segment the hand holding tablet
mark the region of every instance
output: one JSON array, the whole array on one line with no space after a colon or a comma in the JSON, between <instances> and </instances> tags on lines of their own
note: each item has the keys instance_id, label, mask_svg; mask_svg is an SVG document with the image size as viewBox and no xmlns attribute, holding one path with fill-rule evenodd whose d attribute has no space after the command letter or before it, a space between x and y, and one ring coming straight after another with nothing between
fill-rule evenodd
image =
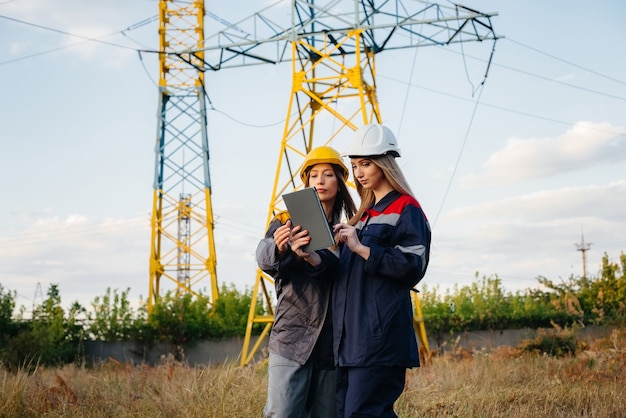
<instances>
[{"instance_id":1,"label":"hand holding tablet","mask_svg":"<svg viewBox=\"0 0 626 418\"><path fill-rule=\"evenodd\" d=\"M318 195L315 187L311 187L282 195L291 219L292 225L295 226L300 225L303 230L307 230L311 239L306 246L302 247L303 251L310 252L335 245L334 237L331 231Z\"/></svg>"}]
</instances>

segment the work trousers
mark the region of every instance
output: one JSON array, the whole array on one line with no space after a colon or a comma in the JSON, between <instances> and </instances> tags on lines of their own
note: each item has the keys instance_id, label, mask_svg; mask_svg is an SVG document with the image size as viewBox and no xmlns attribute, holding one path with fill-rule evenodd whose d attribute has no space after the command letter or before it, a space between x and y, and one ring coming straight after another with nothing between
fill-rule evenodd
<instances>
[{"instance_id":1,"label":"work trousers","mask_svg":"<svg viewBox=\"0 0 626 418\"><path fill-rule=\"evenodd\" d=\"M393 409L394 404L404 389L406 373L406 368L402 367L337 367L337 409L339 418L358 418L365 417L396 418L397 416Z\"/></svg>"},{"instance_id":2,"label":"work trousers","mask_svg":"<svg viewBox=\"0 0 626 418\"><path fill-rule=\"evenodd\" d=\"M268 394L264 412L264 418L336 418L336 378L334 369L319 369L314 362L310 361L303 365L270 352L269 356L268 377Z\"/></svg>"}]
</instances>

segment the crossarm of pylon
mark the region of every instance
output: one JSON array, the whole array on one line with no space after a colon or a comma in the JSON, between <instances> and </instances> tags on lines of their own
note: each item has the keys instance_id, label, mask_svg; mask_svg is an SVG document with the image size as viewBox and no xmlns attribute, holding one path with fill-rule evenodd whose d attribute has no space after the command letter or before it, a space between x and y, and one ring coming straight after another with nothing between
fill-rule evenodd
<instances>
[{"instance_id":1,"label":"crossarm of pylon","mask_svg":"<svg viewBox=\"0 0 626 418\"><path fill-rule=\"evenodd\" d=\"M216 18L215 32L208 35L198 48L176 48L178 56L186 55L193 59L192 53L202 51L216 51L196 64L214 72L225 68L289 61L289 55L284 53L289 43L296 39L310 39L324 36L339 39L349 30L360 29L368 32L369 42L365 45L379 51L434 45L447 45L454 42L497 40L498 36L493 29L490 19L498 13L485 13L452 3L443 5L416 0L352 0L291 0L292 16L284 12L284 2L279 1L250 16L231 23ZM332 53L336 56L355 53L354 45L347 44Z\"/></svg>"}]
</instances>

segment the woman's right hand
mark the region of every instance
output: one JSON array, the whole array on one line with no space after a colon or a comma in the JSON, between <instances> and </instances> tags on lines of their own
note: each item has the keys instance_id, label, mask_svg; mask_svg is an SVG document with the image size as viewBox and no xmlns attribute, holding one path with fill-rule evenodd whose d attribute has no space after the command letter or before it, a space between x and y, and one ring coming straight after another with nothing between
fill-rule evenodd
<instances>
[{"instance_id":1,"label":"woman's right hand","mask_svg":"<svg viewBox=\"0 0 626 418\"><path fill-rule=\"evenodd\" d=\"M289 219L285 224L276 229L273 235L274 241L277 247L279 253L283 254L286 249L289 242L291 230L291 222Z\"/></svg>"},{"instance_id":2,"label":"woman's right hand","mask_svg":"<svg viewBox=\"0 0 626 418\"><path fill-rule=\"evenodd\" d=\"M369 257L371 252L369 247L365 246L360 241L355 227L350 225L346 223L340 223L333 226L334 233L335 233L338 241L343 242L347 245L352 252L361 256L366 261Z\"/></svg>"}]
</instances>

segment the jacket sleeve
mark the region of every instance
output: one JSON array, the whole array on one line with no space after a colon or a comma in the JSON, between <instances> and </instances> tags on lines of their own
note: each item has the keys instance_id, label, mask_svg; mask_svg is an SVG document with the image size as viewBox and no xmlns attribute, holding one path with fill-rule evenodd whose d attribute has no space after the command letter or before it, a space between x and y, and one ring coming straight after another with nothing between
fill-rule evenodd
<instances>
[{"instance_id":1,"label":"jacket sleeve","mask_svg":"<svg viewBox=\"0 0 626 418\"><path fill-rule=\"evenodd\" d=\"M256 250L256 256L258 267L263 271L268 274L272 276L277 272L278 268L278 257L276 244L272 238L263 238L259 243Z\"/></svg>"},{"instance_id":2,"label":"jacket sleeve","mask_svg":"<svg viewBox=\"0 0 626 418\"><path fill-rule=\"evenodd\" d=\"M313 272L313 277L320 280L329 281L333 281L335 276L336 276L339 265L339 260L340 250L338 249L333 250L329 249L322 249L315 252L321 257L321 263L315 267L311 267L311 271Z\"/></svg>"},{"instance_id":3,"label":"jacket sleeve","mask_svg":"<svg viewBox=\"0 0 626 418\"><path fill-rule=\"evenodd\" d=\"M389 246L374 245L370 246L370 256L364 265L365 273L377 276L399 281L411 287L415 286L424 276L428 265L429 259L431 236L430 226L420 206L407 205L402 211L391 237Z\"/></svg>"},{"instance_id":4,"label":"jacket sleeve","mask_svg":"<svg viewBox=\"0 0 626 418\"><path fill-rule=\"evenodd\" d=\"M279 255L277 247L273 237L274 232L282 225L281 221L275 218L270 224L264 238L260 240L259 244L257 245L256 254L257 263L260 269L271 276L275 279L281 278L281 271L286 270L298 262L297 257L288 246L286 251L283 255Z\"/></svg>"},{"instance_id":5,"label":"jacket sleeve","mask_svg":"<svg viewBox=\"0 0 626 418\"><path fill-rule=\"evenodd\" d=\"M279 267L279 256L276 244L273 238L274 233L282 224L279 219L275 219L270 224L264 238L260 240L259 244L257 245L256 254L257 263L260 269L269 275L274 276L278 273Z\"/></svg>"}]
</instances>

